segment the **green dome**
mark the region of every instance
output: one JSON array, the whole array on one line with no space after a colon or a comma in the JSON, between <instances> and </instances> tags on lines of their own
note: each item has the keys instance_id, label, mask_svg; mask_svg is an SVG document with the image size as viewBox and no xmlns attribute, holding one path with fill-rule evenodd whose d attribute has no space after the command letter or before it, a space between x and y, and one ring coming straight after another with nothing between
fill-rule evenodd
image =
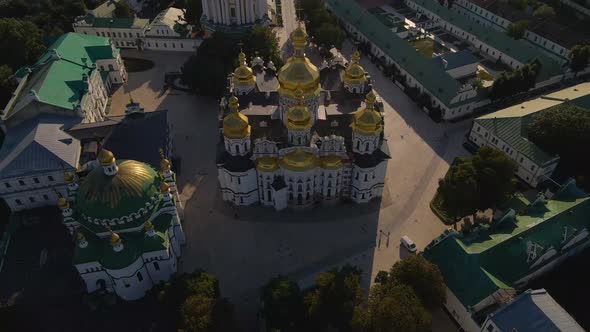
<instances>
[{"instance_id":1,"label":"green dome","mask_svg":"<svg viewBox=\"0 0 590 332\"><path fill-rule=\"evenodd\" d=\"M87 218L96 219L110 219L127 217L134 213L140 213L141 208L147 209L147 203L156 204L154 197L158 198L159 192L160 178L157 172L150 166L141 162L130 160L117 161L118 170L116 174L112 176L105 175L102 167L98 167L89 173L81 185L76 196L75 210L81 217L79 221L84 224L88 223Z\"/></svg>"}]
</instances>

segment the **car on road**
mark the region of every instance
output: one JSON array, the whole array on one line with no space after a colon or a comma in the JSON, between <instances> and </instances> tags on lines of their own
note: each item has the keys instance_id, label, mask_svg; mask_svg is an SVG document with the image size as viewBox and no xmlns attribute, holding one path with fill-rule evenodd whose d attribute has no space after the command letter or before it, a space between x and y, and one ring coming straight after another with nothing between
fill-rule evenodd
<instances>
[{"instance_id":1,"label":"car on road","mask_svg":"<svg viewBox=\"0 0 590 332\"><path fill-rule=\"evenodd\" d=\"M406 235L405 235L401 237L400 241L401 245L405 247L409 252L414 253L418 250L417 249L415 243Z\"/></svg>"}]
</instances>

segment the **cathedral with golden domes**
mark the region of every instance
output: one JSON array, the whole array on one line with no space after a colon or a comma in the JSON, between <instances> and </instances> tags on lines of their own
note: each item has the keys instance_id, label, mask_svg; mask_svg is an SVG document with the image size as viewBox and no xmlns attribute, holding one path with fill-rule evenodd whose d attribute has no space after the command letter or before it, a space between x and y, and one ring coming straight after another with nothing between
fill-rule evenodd
<instances>
[{"instance_id":1,"label":"cathedral with golden domes","mask_svg":"<svg viewBox=\"0 0 590 332\"><path fill-rule=\"evenodd\" d=\"M73 263L85 283L89 293L99 290L115 293L124 300L135 300L141 298L156 284L167 281L177 270L177 261L181 255L185 237L181 222L183 211L178 195L175 173L171 169L171 163L161 154L160 171L156 170L146 163L133 160L117 160L111 151L101 149L92 169L80 182L75 174L66 171L64 178L67 184L68 197L59 198L58 205L62 212L63 223L74 237L75 245Z\"/></svg>"},{"instance_id":2,"label":"cathedral with golden domes","mask_svg":"<svg viewBox=\"0 0 590 332\"><path fill-rule=\"evenodd\" d=\"M259 204L281 210L288 208L306 207L349 200L356 203L364 203L382 195L389 153L383 132L383 108L371 86L371 78L361 65L358 50L348 62L338 53L316 65L304 54L308 46L306 31L300 26L289 35L294 53L279 70L270 60L267 64L257 55L249 65L244 53L239 54L239 64L230 81L229 95L220 102L223 119L220 125L221 137L217 161L219 181L223 199L236 205L248 205Z\"/></svg>"}]
</instances>

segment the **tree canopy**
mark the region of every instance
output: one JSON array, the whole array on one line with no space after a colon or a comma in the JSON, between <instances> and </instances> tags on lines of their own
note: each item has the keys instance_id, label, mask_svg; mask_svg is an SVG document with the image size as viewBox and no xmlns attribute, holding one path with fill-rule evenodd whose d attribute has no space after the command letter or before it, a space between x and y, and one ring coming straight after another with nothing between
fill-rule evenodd
<instances>
[{"instance_id":1,"label":"tree canopy","mask_svg":"<svg viewBox=\"0 0 590 332\"><path fill-rule=\"evenodd\" d=\"M547 4L543 4L537 8L533 13L534 16L540 19L550 19L554 18L556 14L555 9Z\"/></svg>"},{"instance_id":2,"label":"tree canopy","mask_svg":"<svg viewBox=\"0 0 590 332\"><path fill-rule=\"evenodd\" d=\"M363 299L363 293L360 283L360 279L361 271L354 267L346 266L340 269L336 269L318 274L315 280L316 284L314 289L305 295L304 301L307 309L307 317L306 322L312 326L311 330L323 330L330 327L340 330L344 330L349 326L354 310L355 306L360 305Z\"/></svg>"},{"instance_id":3,"label":"tree canopy","mask_svg":"<svg viewBox=\"0 0 590 332\"><path fill-rule=\"evenodd\" d=\"M562 173L572 176L578 176L582 186L590 191L590 169L587 167L590 162L590 154L587 152L590 145L590 109L583 108L567 103L553 107L543 111L536 115L533 121L528 128L528 137L545 151L560 155L560 162L558 167Z\"/></svg>"},{"instance_id":4,"label":"tree canopy","mask_svg":"<svg viewBox=\"0 0 590 332\"><path fill-rule=\"evenodd\" d=\"M271 60L278 69L282 66L282 60L277 36L275 31L272 28L258 25L253 27L244 40L243 49L248 59L251 59L258 54L265 62Z\"/></svg>"},{"instance_id":5,"label":"tree canopy","mask_svg":"<svg viewBox=\"0 0 590 332\"><path fill-rule=\"evenodd\" d=\"M351 324L354 331L365 332L396 332L400 331L409 332L425 332L430 331L432 322L431 316L422 304L418 297L410 286L402 284L397 284L391 287L377 284L371 288L368 302L355 308L354 315Z\"/></svg>"},{"instance_id":6,"label":"tree canopy","mask_svg":"<svg viewBox=\"0 0 590 332\"><path fill-rule=\"evenodd\" d=\"M156 287L152 291L156 296L163 311L162 316L158 318L163 321L164 325L175 331L179 329L188 332L222 332L235 330L232 307L227 300L220 297L219 287L217 279L211 275L203 272L199 271L189 274L176 275L163 285Z\"/></svg>"},{"instance_id":7,"label":"tree canopy","mask_svg":"<svg viewBox=\"0 0 590 332\"><path fill-rule=\"evenodd\" d=\"M452 166L444 178L439 181L438 193L443 197L443 208L450 213L454 219L474 213L477 209L478 203L478 187L476 173L475 169L470 161L465 159L458 159Z\"/></svg>"},{"instance_id":8,"label":"tree canopy","mask_svg":"<svg viewBox=\"0 0 590 332\"><path fill-rule=\"evenodd\" d=\"M39 28L29 21L9 18L0 19L0 49L5 50L11 50L0 53L0 64L4 64L8 66L14 71L23 66L31 64L35 62L45 49L42 39L43 37L42 32Z\"/></svg>"},{"instance_id":9,"label":"tree canopy","mask_svg":"<svg viewBox=\"0 0 590 332\"><path fill-rule=\"evenodd\" d=\"M337 25L329 23L324 23L315 31L315 42L320 46L322 46L329 50L332 47L336 47L337 49L341 49L343 43L346 38L346 33Z\"/></svg>"},{"instance_id":10,"label":"tree canopy","mask_svg":"<svg viewBox=\"0 0 590 332\"><path fill-rule=\"evenodd\" d=\"M494 99L499 99L511 96L523 92L527 91L535 86L537 77L540 72L542 65L540 61L536 58L532 61L509 73L503 71L501 74L494 82L491 89L491 97Z\"/></svg>"},{"instance_id":11,"label":"tree canopy","mask_svg":"<svg viewBox=\"0 0 590 332\"><path fill-rule=\"evenodd\" d=\"M342 47L342 44L346 37L346 33L340 26L336 17L322 5L320 1L314 0L300 0L300 4L307 20L306 28L309 35L313 37L315 43L318 45L328 49L333 46L339 49Z\"/></svg>"},{"instance_id":12,"label":"tree canopy","mask_svg":"<svg viewBox=\"0 0 590 332\"><path fill-rule=\"evenodd\" d=\"M185 15L185 19L188 23L197 26L201 25L200 24L200 20L202 13L202 0L186 0L184 6L186 10Z\"/></svg>"},{"instance_id":13,"label":"tree canopy","mask_svg":"<svg viewBox=\"0 0 590 332\"><path fill-rule=\"evenodd\" d=\"M113 13L114 17L121 18L134 18L135 14L133 10L125 0L123 0L116 3L115 4L115 9Z\"/></svg>"},{"instance_id":14,"label":"tree canopy","mask_svg":"<svg viewBox=\"0 0 590 332\"><path fill-rule=\"evenodd\" d=\"M576 73L585 69L588 65L590 57L590 45L577 45L571 48L569 58L570 56L570 68Z\"/></svg>"},{"instance_id":15,"label":"tree canopy","mask_svg":"<svg viewBox=\"0 0 590 332\"><path fill-rule=\"evenodd\" d=\"M441 273L437 266L426 260L423 256L416 255L412 255L404 259L395 263L392 267L389 273L387 285L390 287L400 284L404 284L411 287L423 304L429 308L436 308L442 305L446 299L446 287Z\"/></svg>"},{"instance_id":16,"label":"tree canopy","mask_svg":"<svg viewBox=\"0 0 590 332\"><path fill-rule=\"evenodd\" d=\"M228 86L227 78L230 71L234 68L237 63L237 51L234 44L223 33L214 33L212 37L204 40L197 51L196 55L190 56L181 69L183 82L197 92L198 94L212 96L221 96Z\"/></svg>"},{"instance_id":17,"label":"tree canopy","mask_svg":"<svg viewBox=\"0 0 590 332\"><path fill-rule=\"evenodd\" d=\"M517 164L503 152L490 146L484 146L479 149L477 153L473 156L472 163L476 172L476 178L479 195L478 196L478 208L481 210L495 206L509 198L510 195L513 194L515 185L514 174L517 170Z\"/></svg>"},{"instance_id":18,"label":"tree canopy","mask_svg":"<svg viewBox=\"0 0 590 332\"><path fill-rule=\"evenodd\" d=\"M272 329L277 329L283 332L296 331L300 329L304 313L303 296L299 286L293 281L285 277L279 276L269 281L262 291L262 299L264 303L264 307L263 311L267 324L267 328Z\"/></svg>"},{"instance_id":19,"label":"tree canopy","mask_svg":"<svg viewBox=\"0 0 590 332\"><path fill-rule=\"evenodd\" d=\"M529 20L520 20L510 24L507 29L506 34L514 39L519 39L523 38L527 29L529 24Z\"/></svg>"}]
</instances>

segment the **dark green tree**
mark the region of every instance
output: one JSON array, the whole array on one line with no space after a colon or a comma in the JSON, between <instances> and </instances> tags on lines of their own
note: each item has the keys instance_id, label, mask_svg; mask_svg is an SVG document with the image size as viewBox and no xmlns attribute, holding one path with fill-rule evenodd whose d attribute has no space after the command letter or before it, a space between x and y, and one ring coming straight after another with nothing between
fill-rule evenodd
<instances>
[{"instance_id":1,"label":"dark green tree","mask_svg":"<svg viewBox=\"0 0 590 332\"><path fill-rule=\"evenodd\" d=\"M475 169L469 160L459 158L452 166L444 178L439 181L439 186L438 191L443 200L442 204L445 210L449 212L456 222L461 217L477 212L478 202L478 186Z\"/></svg>"},{"instance_id":2,"label":"dark green tree","mask_svg":"<svg viewBox=\"0 0 590 332\"><path fill-rule=\"evenodd\" d=\"M425 332L430 331L432 323L431 316L422 304L420 300L411 287L403 284L398 284L391 287L377 284L371 288L368 303L355 307L353 318L351 324L353 330L361 332L396 332L400 331L409 332Z\"/></svg>"},{"instance_id":3,"label":"dark green tree","mask_svg":"<svg viewBox=\"0 0 590 332\"><path fill-rule=\"evenodd\" d=\"M153 291L161 308L158 324L163 330L175 331L179 329L192 332L223 332L235 331L232 307L227 300L220 297L219 287L217 279L211 275L203 272L199 271L189 274L176 275L163 285L156 287Z\"/></svg>"},{"instance_id":4,"label":"dark green tree","mask_svg":"<svg viewBox=\"0 0 590 332\"><path fill-rule=\"evenodd\" d=\"M9 66L12 70L16 70L20 67L34 63L43 52L45 47L42 41L42 31L29 21L13 19L0 19L0 48L6 52L0 52L0 63Z\"/></svg>"},{"instance_id":5,"label":"dark green tree","mask_svg":"<svg viewBox=\"0 0 590 332\"><path fill-rule=\"evenodd\" d=\"M336 269L318 274L316 278L316 283L315 288L306 295L304 300L307 310L307 317L306 322L311 325L307 330L324 330L329 328L333 328L337 330L346 330L350 324L355 306L362 304L363 293L360 283L360 278L361 272L356 267L346 266L340 269Z\"/></svg>"},{"instance_id":6,"label":"dark green tree","mask_svg":"<svg viewBox=\"0 0 590 332\"><path fill-rule=\"evenodd\" d=\"M196 26L200 26L200 20L202 13L202 0L186 0L184 8L185 6L186 11L185 15L185 19L188 23Z\"/></svg>"},{"instance_id":7,"label":"dark green tree","mask_svg":"<svg viewBox=\"0 0 590 332\"><path fill-rule=\"evenodd\" d=\"M303 300L303 296L297 284L293 281L285 277L279 276L270 281L262 290L262 299L264 303L264 314L268 329L277 329L283 332L294 331L299 330L304 313Z\"/></svg>"},{"instance_id":8,"label":"dark green tree","mask_svg":"<svg viewBox=\"0 0 590 332\"><path fill-rule=\"evenodd\" d=\"M519 39L523 38L529 24L529 20L520 20L510 24L507 29L506 34L514 39Z\"/></svg>"},{"instance_id":9,"label":"dark green tree","mask_svg":"<svg viewBox=\"0 0 590 332\"><path fill-rule=\"evenodd\" d=\"M13 70L7 65L0 65L0 105L6 105L10 99L13 91L16 86L11 81L9 78L13 75ZM0 132L0 147L3 138Z\"/></svg>"},{"instance_id":10,"label":"dark green tree","mask_svg":"<svg viewBox=\"0 0 590 332\"><path fill-rule=\"evenodd\" d=\"M115 4L115 9L113 13L114 17L121 18L133 18L135 17L135 13L128 3L124 0L121 0Z\"/></svg>"},{"instance_id":11,"label":"dark green tree","mask_svg":"<svg viewBox=\"0 0 590 332\"><path fill-rule=\"evenodd\" d=\"M183 82L200 95L219 96L226 90L228 83L227 79L229 73L237 64L237 50L229 39L221 33L215 33L212 37L203 41L198 50L196 55L191 56L181 68Z\"/></svg>"},{"instance_id":12,"label":"dark green tree","mask_svg":"<svg viewBox=\"0 0 590 332\"><path fill-rule=\"evenodd\" d=\"M590 45L577 45L571 48L569 57L570 59L570 69L576 73L585 69L588 65L590 57Z\"/></svg>"},{"instance_id":13,"label":"dark green tree","mask_svg":"<svg viewBox=\"0 0 590 332\"><path fill-rule=\"evenodd\" d=\"M544 20L548 20L553 19L556 15L555 9L547 4L543 4L537 8L533 13L534 16L540 19Z\"/></svg>"},{"instance_id":14,"label":"dark green tree","mask_svg":"<svg viewBox=\"0 0 590 332\"><path fill-rule=\"evenodd\" d=\"M426 260L423 256L417 255L413 255L395 263L390 270L387 284L389 288L399 284L405 284L412 288L418 297L425 306L432 309L440 307L446 300L446 287L441 273L437 266Z\"/></svg>"},{"instance_id":15,"label":"dark green tree","mask_svg":"<svg viewBox=\"0 0 590 332\"><path fill-rule=\"evenodd\" d=\"M322 46L329 49L333 46L339 49L342 49L342 44L346 38L346 33L338 25L330 23L323 23L315 32L314 36L315 43L320 46Z\"/></svg>"},{"instance_id":16,"label":"dark green tree","mask_svg":"<svg viewBox=\"0 0 590 332\"><path fill-rule=\"evenodd\" d=\"M256 55L260 56L266 63L269 59L273 62L278 69L282 64L282 60L276 32L270 27L260 26L256 25L251 30L244 40L243 49L248 59L252 59Z\"/></svg>"},{"instance_id":17,"label":"dark green tree","mask_svg":"<svg viewBox=\"0 0 590 332\"><path fill-rule=\"evenodd\" d=\"M501 74L494 82L491 89L491 97L494 99L499 99L511 96L523 92L527 91L535 86L537 77L541 70L542 64L536 57L535 59L523 66L511 72L512 73L502 72Z\"/></svg>"},{"instance_id":18,"label":"dark green tree","mask_svg":"<svg viewBox=\"0 0 590 332\"><path fill-rule=\"evenodd\" d=\"M514 193L515 183L514 174L517 170L517 164L503 152L490 146L484 146L479 149L472 159L473 166L476 172L479 195L478 209L482 210L488 208L494 208L508 198Z\"/></svg>"},{"instance_id":19,"label":"dark green tree","mask_svg":"<svg viewBox=\"0 0 590 332\"><path fill-rule=\"evenodd\" d=\"M582 151L587 151L590 144L590 110L569 103L565 103L545 110L536 115L533 121L529 126L528 131L528 137L545 151L560 155L559 167L562 173L572 176L578 176L579 180L590 179L590 170L587 165L590 163L590 154ZM581 183L588 190L590 190L590 182Z\"/></svg>"}]
</instances>

